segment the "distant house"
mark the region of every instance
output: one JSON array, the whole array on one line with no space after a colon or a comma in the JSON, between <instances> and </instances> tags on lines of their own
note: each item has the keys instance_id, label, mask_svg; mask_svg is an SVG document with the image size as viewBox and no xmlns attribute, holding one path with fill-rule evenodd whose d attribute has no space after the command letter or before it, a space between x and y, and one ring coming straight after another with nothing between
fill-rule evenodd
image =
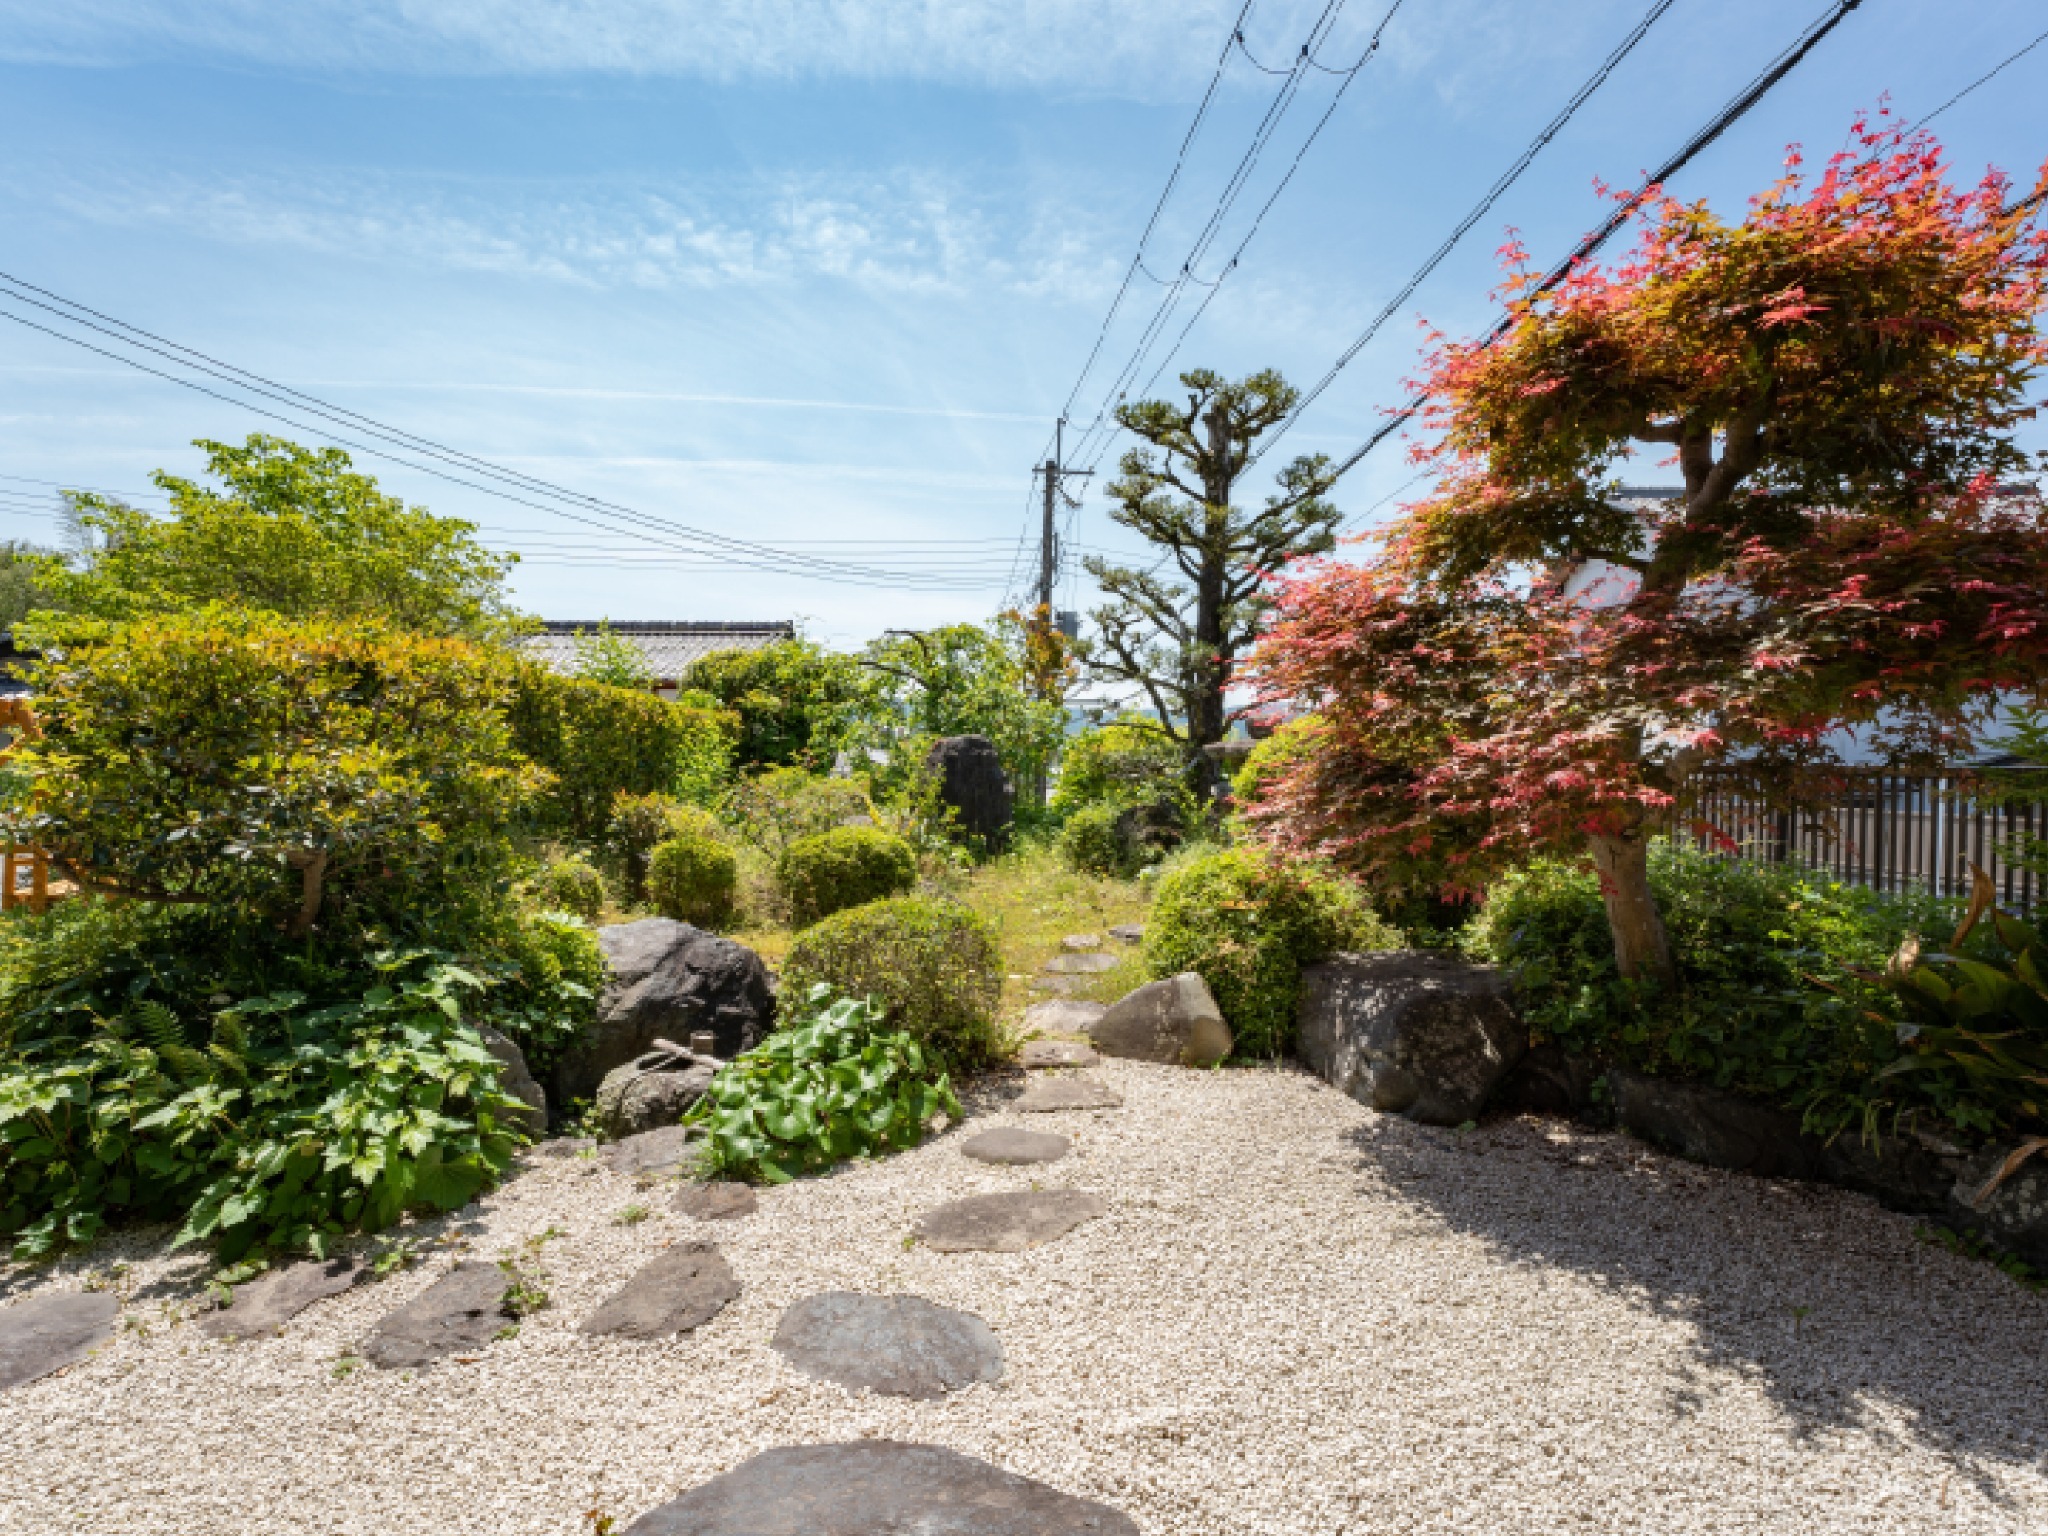
<instances>
[{"instance_id":1,"label":"distant house","mask_svg":"<svg viewBox=\"0 0 2048 1536\"><path fill-rule=\"evenodd\" d=\"M676 698L679 680L693 663L716 652L758 649L796 637L793 621L745 622L741 621L608 621L610 633L640 650L657 682L657 690L664 698ZM559 672L572 673L576 670L577 634L596 635L600 621L545 620L542 632L525 641L525 649Z\"/></svg>"}]
</instances>

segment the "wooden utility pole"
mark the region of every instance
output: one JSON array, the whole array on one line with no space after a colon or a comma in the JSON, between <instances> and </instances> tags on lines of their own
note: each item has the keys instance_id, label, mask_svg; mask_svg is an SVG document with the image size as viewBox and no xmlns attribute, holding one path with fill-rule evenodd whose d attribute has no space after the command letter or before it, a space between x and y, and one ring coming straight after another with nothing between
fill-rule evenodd
<instances>
[{"instance_id":1,"label":"wooden utility pole","mask_svg":"<svg viewBox=\"0 0 2048 1536\"><path fill-rule=\"evenodd\" d=\"M1064 416L1056 424L1053 454L1039 470L1043 477L1043 511L1038 598L1044 623L1054 623L1054 586L1057 564L1056 505L1063 492L1064 477L1088 478L1093 472L1068 469L1062 465Z\"/></svg>"}]
</instances>

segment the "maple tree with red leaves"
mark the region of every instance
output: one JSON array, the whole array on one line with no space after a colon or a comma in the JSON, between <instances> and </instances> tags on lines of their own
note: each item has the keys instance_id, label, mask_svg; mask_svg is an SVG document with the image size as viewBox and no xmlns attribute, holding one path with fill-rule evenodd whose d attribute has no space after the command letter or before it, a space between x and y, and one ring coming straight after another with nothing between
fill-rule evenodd
<instances>
[{"instance_id":1,"label":"maple tree with red leaves","mask_svg":"<svg viewBox=\"0 0 2048 1536\"><path fill-rule=\"evenodd\" d=\"M1340 861L1390 888L1466 894L1532 853L1584 852L1599 870L1621 975L1673 984L1677 971L1648 880L1647 843L1684 817L1687 775L1709 762L1736 763L1766 784L1825 774L1853 727L1866 747L1903 766L1948 761L1971 750L1997 695L2048 698L2048 517L2012 431L2034 413L2026 395L2048 352L2037 324L2048 282L2048 237L2006 204L2011 187L1999 173L1958 191L1931 137L1859 121L1853 148L1809 179L1797 159L1736 224L1657 194L1643 202L1638 247L1612 270L1585 263L1549 293L1507 247L1509 326L1493 343L1433 340L1425 372L1436 492L1404 512L1364 564L1319 561L1289 573L1249 673L1265 698L1309 706L1322 717L1317 749L1269 781L1250 818L1273 843ZM1672 445L1684 493L1651 506L1618 504L1616 470L1640 444ZM1567 577L1596 560L1616 569L1605 596L1567 591Z\"/></svg>"}]
</instances>

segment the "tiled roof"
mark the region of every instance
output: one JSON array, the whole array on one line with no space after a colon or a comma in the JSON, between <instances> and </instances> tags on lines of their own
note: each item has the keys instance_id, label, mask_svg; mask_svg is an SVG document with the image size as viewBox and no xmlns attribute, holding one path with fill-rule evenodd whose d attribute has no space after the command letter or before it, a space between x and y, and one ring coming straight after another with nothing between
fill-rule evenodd
<instances>
[{"instance_id":1,"label":"tiled roof","mask_svg":"<svg viewBox=\"0 0 2048 1536\"><path fill-rule=\"evenodd\" d=\"M795 636L792 621L742 622L708 621L610 621L611 633L638 646L660 682L672 684L693 662L717 651L757 649ZM574 671L577 632L595 635L600 621L546 620L541 633L524 642L526 649L562 672Z\"/></svg>"}]
</instances>

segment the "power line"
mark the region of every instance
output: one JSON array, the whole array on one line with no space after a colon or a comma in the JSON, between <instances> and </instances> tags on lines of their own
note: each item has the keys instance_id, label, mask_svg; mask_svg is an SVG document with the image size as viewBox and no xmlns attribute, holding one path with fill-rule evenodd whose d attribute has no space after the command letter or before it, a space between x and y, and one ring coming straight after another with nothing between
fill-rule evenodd
<instances>
[{"instance_id":1,"label":"power line","mask_svg":"<svg viewBox=\"0 0 2048 1536\"><path fill-rule=\"evenodd\" d=\"M1921 129L2009 67L2048 40L2048 29L2044 31L1984 74L1964 87L1918 121L1914 126Z\"/></svg>"}]
</instances>

